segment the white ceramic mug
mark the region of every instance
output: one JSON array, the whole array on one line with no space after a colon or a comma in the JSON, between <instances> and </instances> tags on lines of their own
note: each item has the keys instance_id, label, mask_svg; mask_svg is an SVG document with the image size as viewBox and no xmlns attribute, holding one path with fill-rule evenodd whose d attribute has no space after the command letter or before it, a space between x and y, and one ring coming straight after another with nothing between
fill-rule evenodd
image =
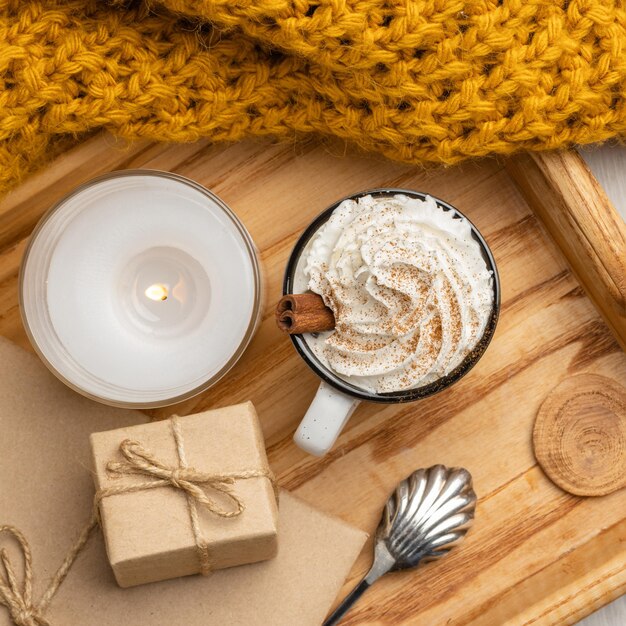
<instances>
[{"instance_id":1,"label":"white ceramic mug","mask_svg":"<svg viewBox=\"0 0 626 626\"><path fill-rule=\"evenodd\" d=\"M470 223L473 235L480 245L487 266L493 273L494 304L490 318L480 342L458 367L443 378L424 386L396 392L374 393L355 386L339 377L321 363L307 343L306 335L290 335L296 350L312 370L322 379L316 394L294 436L294 441L299 447L313 455L322 456L330 450L350 417L361 401L384 403L402 403L414 401L441 391L460 379L477 363L493 337L500 309L500 283L494 258L485 240L473 224L456 208L441 200L434 198L439 208L453 212ZM328 208L315 219L304 232L295 245L287 265L283 287L283 294L307 292L307 285L300 266L304 259L307 246L315 234L340 204L348 199L355 199L367 195L382 197L389 195L401 194L421 200L425 199L428 194L404 189L384 188L361 192L341 199Z\"/></svg>"}]
</instances>

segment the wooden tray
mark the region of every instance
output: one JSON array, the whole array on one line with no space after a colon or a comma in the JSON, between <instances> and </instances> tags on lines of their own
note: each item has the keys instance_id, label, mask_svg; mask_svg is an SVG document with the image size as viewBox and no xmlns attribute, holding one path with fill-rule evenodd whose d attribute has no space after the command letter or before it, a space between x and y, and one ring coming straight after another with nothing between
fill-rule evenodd
<instances>
[{"instance_id":1,"label":"wooden tray","mask_svg":"<svg viewBox=\"0 0 626 626\"><path fill-rule=\"evenodd\" d=\"M372 157L340 156L314 141L282 146L258 141L217 148L205 143L177 146L142 144L124 147L108 136L98 136L56 160L48 169L26 182L0 205L0 333L28 348L19 317L17 298L17 271L27 237L41 214L67 190L98 174L114 169L144 167L174 171L199 181L221 196L245 222L261 252L267 279L265 315L259 333L236 368L213 389L175 410L186 413L252 399L258 408L267 440L270 461L282 484L319 507L369 531L375 530L382 505L397 481L417 467L440 463L465 466L472 472L479 501L476 524L461 548L440 562L412 572L389 575L367 593L348 616L344 624L436 625L571 624L626 590L626 490L596 500L570 496L551 484L536 464L531 447L532 426L539 405L550 390L564 378L583 371L601 373L626 385L626 357L581 285L585 285L625 347L624 286L624 228L577 155L521 157L506 164L488 160L453 168L426 171ZM395 406L361 405L332 452L321 460L302 453L290 439L319 382L275 327L272 308L279 297L284 266L294 241L311 219L337 198L367 188L383 186L406 187L437 194L466 212L484 234L496 256L503 287L502 312L495 339L480 363L459 383L439 395L414 404ZM581 277L578 282L561 251L546 233L531 205L544 217ZM355 566L345 589L361 576L371 560L369 545ZM175 411L171 408L154 414L161 417Z\"/></svg>"}]
</instances>

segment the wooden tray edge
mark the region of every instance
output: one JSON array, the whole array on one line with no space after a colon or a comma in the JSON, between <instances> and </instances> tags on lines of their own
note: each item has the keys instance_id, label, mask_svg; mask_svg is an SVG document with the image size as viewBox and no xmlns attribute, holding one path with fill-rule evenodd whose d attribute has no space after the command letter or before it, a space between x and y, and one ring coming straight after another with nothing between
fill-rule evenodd
<instances>
[{"instance_id":1,"label":"wooden tray edge","mask_svg":"<svg viewBox=\"0 0 626 626\"><path fill-rule=\"evenodd\" d=\"M505 164L506 169L518 186L529 205L540 219L548 232L564 255L583 288L609 327L622 349L626 351L626 225L580 155L574 151L544 153L525 153L507 160Z\"/></svg>"}]
</instances>

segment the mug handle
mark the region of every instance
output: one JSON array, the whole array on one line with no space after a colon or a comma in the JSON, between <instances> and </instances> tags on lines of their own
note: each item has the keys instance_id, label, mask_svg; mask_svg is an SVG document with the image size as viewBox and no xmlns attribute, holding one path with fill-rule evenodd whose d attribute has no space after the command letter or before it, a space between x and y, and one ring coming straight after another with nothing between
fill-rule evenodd
<instances>
[{"instance_id":1,"label":"mug handle","mask_svg":"<svg viewBox=\"0 0 626 626\"><path fill-rule=\"evenodd\" d=\"M360 401L338 391L326 383L322 381L312 402L294 435L294 441L298 447L315 456L322 456L328 452L335 442L346 423L358 405Z\"/></svg>"}]
</instances>

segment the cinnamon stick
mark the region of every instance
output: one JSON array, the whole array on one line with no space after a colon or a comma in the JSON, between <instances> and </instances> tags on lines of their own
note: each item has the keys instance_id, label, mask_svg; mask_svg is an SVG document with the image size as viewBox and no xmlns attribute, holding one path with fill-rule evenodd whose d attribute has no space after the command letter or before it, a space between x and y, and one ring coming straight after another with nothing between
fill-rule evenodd
<instances>
[{"instance_id":1,"label":"cinnamon stick","mask_svg":"<svg viewBox=\"0 0 626 626\"><path fill-rule=\"evenodd\" d=\"M291 334L298 334L327 331L335 328L335 318L332 310L325 305L321 296L312 293L304 294L288 294L282 297L278 303L275 314L278 327L284 332Z\"/></svg>"}]
</instances>

